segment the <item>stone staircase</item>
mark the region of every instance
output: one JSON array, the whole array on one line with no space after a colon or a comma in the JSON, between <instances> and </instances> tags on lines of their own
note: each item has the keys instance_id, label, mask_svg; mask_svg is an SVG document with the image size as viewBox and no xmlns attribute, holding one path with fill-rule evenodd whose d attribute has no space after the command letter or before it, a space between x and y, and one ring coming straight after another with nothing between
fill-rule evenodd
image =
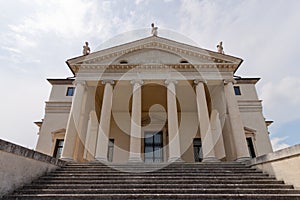
<instances>
[{"instance_id":1,"label":"stone staircase","mask_svg":"<svg viewBox=\"0 0 300 200\"><path fill-rule=\"evenodd\" d=\"M248 167L243 164L232 162L223 162L221 163L174 163L169 165L165 164L112 164L108 166L100 163L94 163L80 164L72 163L40 178L30 184L25 186L14 193L4 198L6 199L107 199L273 199L300 199L300 190L293 190L293 186L284 184L283 181L279 181L255 169Z\"/></svg>"}]
</instances>

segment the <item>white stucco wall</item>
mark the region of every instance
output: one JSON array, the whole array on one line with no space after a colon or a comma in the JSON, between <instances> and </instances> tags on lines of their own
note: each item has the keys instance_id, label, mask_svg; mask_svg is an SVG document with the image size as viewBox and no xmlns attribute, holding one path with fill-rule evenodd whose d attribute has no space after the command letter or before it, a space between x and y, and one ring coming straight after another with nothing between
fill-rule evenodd
<instances>
[{"instance_id":1,"label":"white stucco wall","mask_svg":"<svg viewBox=\"0 0 300 200\"><path fill-rule=\"evenodd\" d=\"M244 127L252 129L255 131L254 134L253 142L256 154L256 156L260 156L269 153L273 151L272 148L267 127L265 122L265 118L263 115L263 110L261 102L258 97L255 86L255 82L251 83L235 84L235 86L240 86L241 95L236 95L241 115L243 121Z\"/></svg>"},{"instance_id":2,"label":"white stucco wall","mask_svg":"<svg viewBox=\"0 0 300 200\"><path fill-rule=\"evenodd\" d=\"M274 176L279 180L283 180L286 184L290 184L294 186L295 189L300 189L300 144L290 147L271 153L261 156L251 160L248 164L251 166L256 167L262 170L262 171Z\"/></svg>"},{"instance_id":3,"label":"white stucco wall","mask_svg":"<svg viewBox=\"0 0 300 200\"><path fill-rule=\"evenodd\" d=\"M25 148L2 140L0 140L0 187L0 197L11 192L20 187L31 182L44 174L52 171L56 169L60 166L64 165L64 162L59 160L31 150Z\"/></svg>"}]
</instances>

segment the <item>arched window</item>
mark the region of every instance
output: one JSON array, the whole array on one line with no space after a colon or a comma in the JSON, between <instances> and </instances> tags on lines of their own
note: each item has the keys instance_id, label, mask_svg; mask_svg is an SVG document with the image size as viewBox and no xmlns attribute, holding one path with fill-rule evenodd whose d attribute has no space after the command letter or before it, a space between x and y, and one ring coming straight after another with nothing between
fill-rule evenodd
<instances>
[{"instance_id":1,"label":"arched window","mask_svg":"<svg viewBox=\"0 0 300 200\"><path fill-rule=\"evenodd\" d=\"M179 61L181 62L179 63L184 64L189 63L187 60L183 59Z\"/></svg>"}]
</instances>

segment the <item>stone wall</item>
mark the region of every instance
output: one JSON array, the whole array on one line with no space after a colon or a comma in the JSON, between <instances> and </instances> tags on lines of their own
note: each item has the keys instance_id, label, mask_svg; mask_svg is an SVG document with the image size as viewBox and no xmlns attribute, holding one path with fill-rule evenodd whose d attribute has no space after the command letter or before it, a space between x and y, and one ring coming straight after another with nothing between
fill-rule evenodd
<instances>
[{"instance_id":1,"label":"stone wall","mask_svg":"<svg viewBox=\"0 0 300 200\"><path fill-rule=\"evenodd\" d=\"M66 162L26 148L11 143L0 139L0 197L11 192L27 183L31 183L30 182L46 173L48 173L56 169L61 166L65 166Z\"/></svg>"},{"instance_id":2,"label":"stone wall","mask_svg":"<svg viewBox=\"0 0 300 200\"><path fill-rule=\"evenodd\" d=\"M249 165L252 166L256 167L262 170L262 171L274 176L279 180L283 180L286 184L290 184L294 186L296 189L300 189L300 144L290 147L271 153L255 158L248 162Z\"/></svg>"}]
</instances>

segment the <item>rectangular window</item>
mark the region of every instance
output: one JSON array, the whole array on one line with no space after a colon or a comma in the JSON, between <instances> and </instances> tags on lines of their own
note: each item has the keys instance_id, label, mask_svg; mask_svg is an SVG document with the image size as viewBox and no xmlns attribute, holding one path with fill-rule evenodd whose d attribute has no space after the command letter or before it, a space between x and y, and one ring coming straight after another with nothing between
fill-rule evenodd
<instances>
[{"instance_id":1,"label":"rectangular window","mask_svg":"<svg viewBox=\"0 0 300 200\"><path fill-rule=\"evenodd\" d=\"M114 139L109 139L108 150L108 161L111 162L113 161L113 157L114 143Z\"/></svg>"},{"instance_id":2,"label":"rectangular window","mask_svg":"<svg viewBox=\"0 0 300 200\"><path fill-rule=\"evenodd\" d=\"M66 96L73 96L75 91L75 87L68 87L67 90Z\"/></svg>"},{"instance_id":3,"label":"rectangular window","mask_svg":"<svg viewBox=\"0 0 300 200\"><path fill-rule=\"evenodd\" d=\"M246 137L249 152L251 158L255 158L256 156L254 148L253 142L251 137L248 137L247 139Z\"/></svg>"},{"instance_id":4,"label":"rectangular window","mask_svg":"<svg viewBox=\"0 0 300 200\"><path fill-rule=\"evenodd\" d=\"M144 156L145 162L163 162L163 148L162 150L163 144L163 132L161 131L159 132L145 132L144 145Z\"/></svg>"},{"instance_id":5,"label":"rectangular window","mask_svg":"<svg viewBox=\"0 0 300 200\"><path fill-rule=\"evenodd\" d=\"M239 86L234 86L234 89L235 95L241 95L241 91Z\"/></svg>"},{"instance_id":6,"label":"rectangular window","mask_svg":"<svg viewBox=\"0 0 300 200\"><path fill-rule=\"evenodd\" d=\"M57 138L55 147L53 157L58 158L60 158L62 154L62 152L64 141L63 139L58 139Z\"/></svg>"},{"instance_id":7,"label":"rectangular window","mask_svg":"<svg viewBox=\"0 0 300 200\"><path fill-rule=\"evenodd\" d=\"M194 138L193 141L194 154L194 158L195 162L201 162L203 158L202 148L201 139L199 138Z\"/></svg>"}]
</instances>

